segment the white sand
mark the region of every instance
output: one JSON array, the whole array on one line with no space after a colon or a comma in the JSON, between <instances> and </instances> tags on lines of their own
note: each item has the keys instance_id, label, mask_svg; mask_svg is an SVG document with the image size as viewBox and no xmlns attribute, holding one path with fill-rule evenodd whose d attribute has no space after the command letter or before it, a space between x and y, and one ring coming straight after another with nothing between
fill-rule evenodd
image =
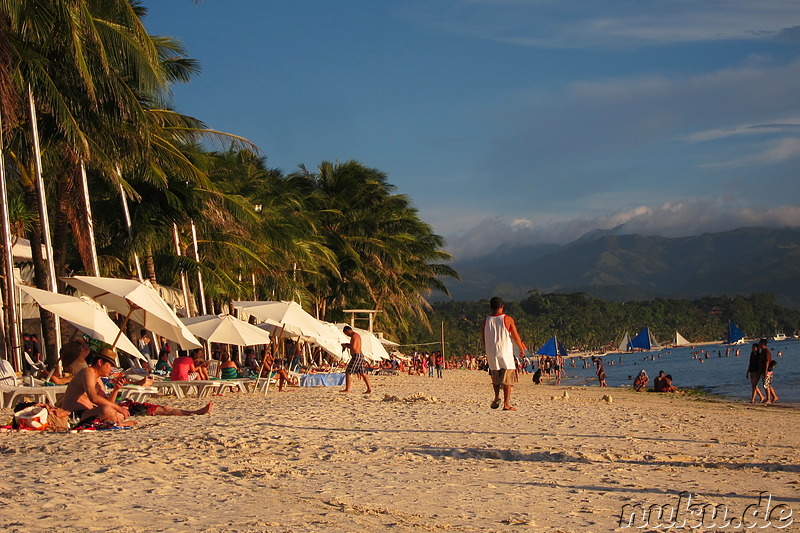
<instances>
[{"instance_id":1,"label":"white sand","mask_svg":"<svg viewBox=\"0 0 800 533\"><path fill-rule=\"evenodd\" d=\"M0 527L4 531L230 531L234 532L271 531L641 531L635 527L618 529L623 504L676 504L679 491L689 491L696 500L728 506L730 514L738 516L765 491L793 512L794 523L782 531L800 531L800 418L798 409L698 400L682 396L613 389L534 386L525 375L515 390L516 413L490 410L491 388L486 373L448 370L443 380L411 376L373 377L374 395L341 394L331 387L262 395L230 394L217 399L210 417L142 417L138 429L74 434L15 432L0 435ZM162 396L160 403L196 409L203 401ZM418 401L383 401L385 393L404 399L420 394ZM613 396L611 404L601 399L604 393Z\"/></svg>"}]
</instances>

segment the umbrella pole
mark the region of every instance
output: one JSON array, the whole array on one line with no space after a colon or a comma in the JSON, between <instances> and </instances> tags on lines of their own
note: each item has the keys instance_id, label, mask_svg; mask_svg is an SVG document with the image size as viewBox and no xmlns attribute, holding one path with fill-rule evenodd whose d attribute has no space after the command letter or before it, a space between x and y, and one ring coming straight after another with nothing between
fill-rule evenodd
<instances>
[{"instance_id":1,"label":"umbrella pole","mask_svg":"<svg viewBox=\"0 0 800 533\"><path fill-rule=\"evenodd\" d=\"M122 334L129 321L130 317L134 310L133 305L131 308L123 321L123 322L118 333L111 346L112 351L114 349Z\"/></svg>"},{"instance_id":2,"label":"umbrella pole","mask_svg":"<svg viewBox=\"0 0 800 533\"><path fill-rule=\"evenodd\" d=\"M264 388L264 395L266 396L267 394L271 379L272 370L273 370L274 365L273 363L270 367L268 374L266 380L267 378L266 384ZM262 366L262 370L263 372L263 368Z\"/></svg>"}]
</instances>

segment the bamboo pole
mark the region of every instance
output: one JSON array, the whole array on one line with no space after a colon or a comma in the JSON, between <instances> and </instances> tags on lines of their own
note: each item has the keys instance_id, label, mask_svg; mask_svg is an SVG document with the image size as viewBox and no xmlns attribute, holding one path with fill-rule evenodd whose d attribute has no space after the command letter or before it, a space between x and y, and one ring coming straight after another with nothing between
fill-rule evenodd
<instances>
[{"instance_id":1,"label":"bamboo pole","mask_svg":"<svg viewBox=\"0 0 800 533\"><path fill-rule=\"evenodd\" d=\"M189 303L189 299L187 281L185 271L181 268L180 273L181 284L186 313L186 317L191 317L191 311ZM176 252L177 256L182 257L182 253L178 231L176 223L173 223L173 234Z\"/></svg>"},{"instance_id":2,"label":"bamboo pole","mask_svg":"<svg viewBox=\"0 0 800 533\"><path fill-rule=\"evenodd\" d=\"M208 315L202 275L202 271L198 268L197 276L198 280L198 289L201 305L202 315ZM191 231L193 242L194 254L196 262L200 263L196 229L195 223L191 219Z\"/></svg>"},{"instance_id":3,"label":"bamboo pole","mask_svg":"<svg viewBox=\"0 0 800 533\"><path fill-rule=\"evenodd\" d=\"M90 251L92 263L93 275L96 276L100 276L99 264L96 247L93 218L90 201L87 176L84 162L81 161L80 166L84 205L86 211L88 236L90 241Z\"/></svg>"},{"instance_id":4,"label":"bamboo pole","mask_svg":"<svg viewBox=\"0 0 800 533\"><path fill-rule=\"evenodd\" d=\"M444 321L442 321L441 326L441 349L442 355L444 358L445 350L445 334Z\"/></svg>"},{"instance_id":5,"label":"bamboo pole","mask_svg":"<svg viewBox=\"0 0 800 533\"><path fill-rule=\"evenodd\" d=\"M45 190L42 172L41 152L40 147L35 102L31 86L29 84L28 89L29 103L34 150L34 162L39 201L40 221L41 221L43 242L47 256L47 261L49 276L49 290L54 293L58 293L53 256L52 242L50 232ZM60 352L61 344L61 336L60 319L54 315L55 344L56 358Z\"/></svg>"},{"instance_id":6,"label":"bamboo pole","mask_svg":"<svg viewBox=\"0 0 800 533\"><path fill-rule=\"evenodd\" d=\"M121 197L129 241L134 257L135 265L139 281L143 281L144 279L139 256L134 247L132 224L127 199L127 197L122 184L122 175L120 166L117 164L117 171L119 179L118 184Z\"/></svg>"},{"instance_id":7,"label":"bamboo pole","mask_svg":"<svg viewBox=\"0 0 800 533\"><path fill-rule=\"evenodd\" d=\"M16 370L22 370L21 347L19 329L17 321L16 304L16 294L14 282L14 275L13 256L8 205L8 197L4 158L4 148L2 115L0 111L0 218L2 218L2 242L5 252L3 258L6 274L4 290L6 296L5 321L9 338L6 338L6 357L12 361Z\"/></svg>"}]
</instances>

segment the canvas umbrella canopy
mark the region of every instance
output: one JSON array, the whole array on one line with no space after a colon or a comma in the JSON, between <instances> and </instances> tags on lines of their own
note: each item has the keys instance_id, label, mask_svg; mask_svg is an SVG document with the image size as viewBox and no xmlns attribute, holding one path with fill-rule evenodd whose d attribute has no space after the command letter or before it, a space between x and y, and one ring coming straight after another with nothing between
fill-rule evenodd
<instances>
[{"instance_id":1,"label":"canvas umbrella canopy","mask_svg":"<svg viewBox=\"0 0 800 533\"><path fill-rule=\"evenodd\" d=\"M341 332L341 330L334 324L327 322L323 322L322 325L326 336L314 338L312 342L318 345L331 355L336 358L345 362L349 362L350 358L350 354L348 350L342 348L342 343L349 343L349 338Z\"/></svg>"},{"instance_id":2,"label":"canvas umbrella canopy","mask_svg":"<svg viewBox=\"0 0 800 533\"><path fill-rule=\"evenodd\" d=\"M181 319L190 331L196 336L212 342L242 346L249 346L269 344L271 341L269 332L227 314L220 315L206 315Z\"/></svg>"},{"instance_id":3,"label":"canvas umbrella canopy","mask_svg":"<svg viewBox=\"0 0 800 533\"><path fill-rule=\"evenodd\" d=\"M17 285L21 290L29 295L43 308L64 320L90 336L117 348L142 360L147 360L137 348L120 330L107 314L88 302L78 298L22 285Z\"/></svg>"},{"instance_id":4,"label":"canvas umbrella canopy","mask_svg":"<svg viewBox=\"0 0 800 533\"><path fill-rule=\"evenodd\" d=\"M321 321L304 311L298 303L291 301L234 301L232 304L260 320L283 327L285 332L295 336L299 336L315 338L325 336L325 332Z\"/></svg>"},{"instance_id":5,"label":"canvas umbrella canopy","mask_svg":"<svg viewBox=\"0 0 800 533\"><path fill-rule=\"evenodd\" d=\"M389 359L389 355L385 348L378 337L368 331L358 328L352 327L353 330L360 335L362 343L362 352L366 358L372 361L379 361L383 359ZM341 332L348 324L339 323L335 325Z\"/></svg>"},{"instance_id":6,"label":"canvas umbrella canopy","mask_svg":"<svg viewBox=\"0 0 800 533\"><path fill-rule=\"evenodd\" d=\"M350 341L335 325L325 322L320 321L320 335L313 337L303 335L299 329L284 325L269 319L256 327L272 333L276 337L281 334L292 336L311 344L318 346L336 359L348 362L350 358L349 354L341 345Z\"/></svg>"},{"instance_id":7,"label":"canvas umbrella canopy","mask_svg":"<svg viewBox=\"0 0 800 533\"><path fill-rule=\"evenodd\" d=\"M94 300L114 310L126 317L126 321L131 320L141 324L144 328L175 342L183 349L202 347L200 343L153 288L136 280L83 276L77 276L63 279L63 281L79 290ZM119 329L124 329L124 325Z\"/></svg>"}]
</instances>

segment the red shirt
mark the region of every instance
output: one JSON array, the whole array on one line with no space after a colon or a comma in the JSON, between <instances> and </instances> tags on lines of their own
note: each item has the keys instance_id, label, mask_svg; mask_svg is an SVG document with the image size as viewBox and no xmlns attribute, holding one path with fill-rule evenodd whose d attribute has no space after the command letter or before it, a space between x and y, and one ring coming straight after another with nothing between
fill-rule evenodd
<instances>
[{"instance_id":1,"label":"red shirt","mask_svg":"<svg viewBox=\"0 0 800 533\"><path fill-rule=\"evenodd\" d=\"M182 356L174 360L170 378L173 381L184 381L189 380L189 374L194 365L193 359L187 356Z\"/></svg>"}]
</instances>

